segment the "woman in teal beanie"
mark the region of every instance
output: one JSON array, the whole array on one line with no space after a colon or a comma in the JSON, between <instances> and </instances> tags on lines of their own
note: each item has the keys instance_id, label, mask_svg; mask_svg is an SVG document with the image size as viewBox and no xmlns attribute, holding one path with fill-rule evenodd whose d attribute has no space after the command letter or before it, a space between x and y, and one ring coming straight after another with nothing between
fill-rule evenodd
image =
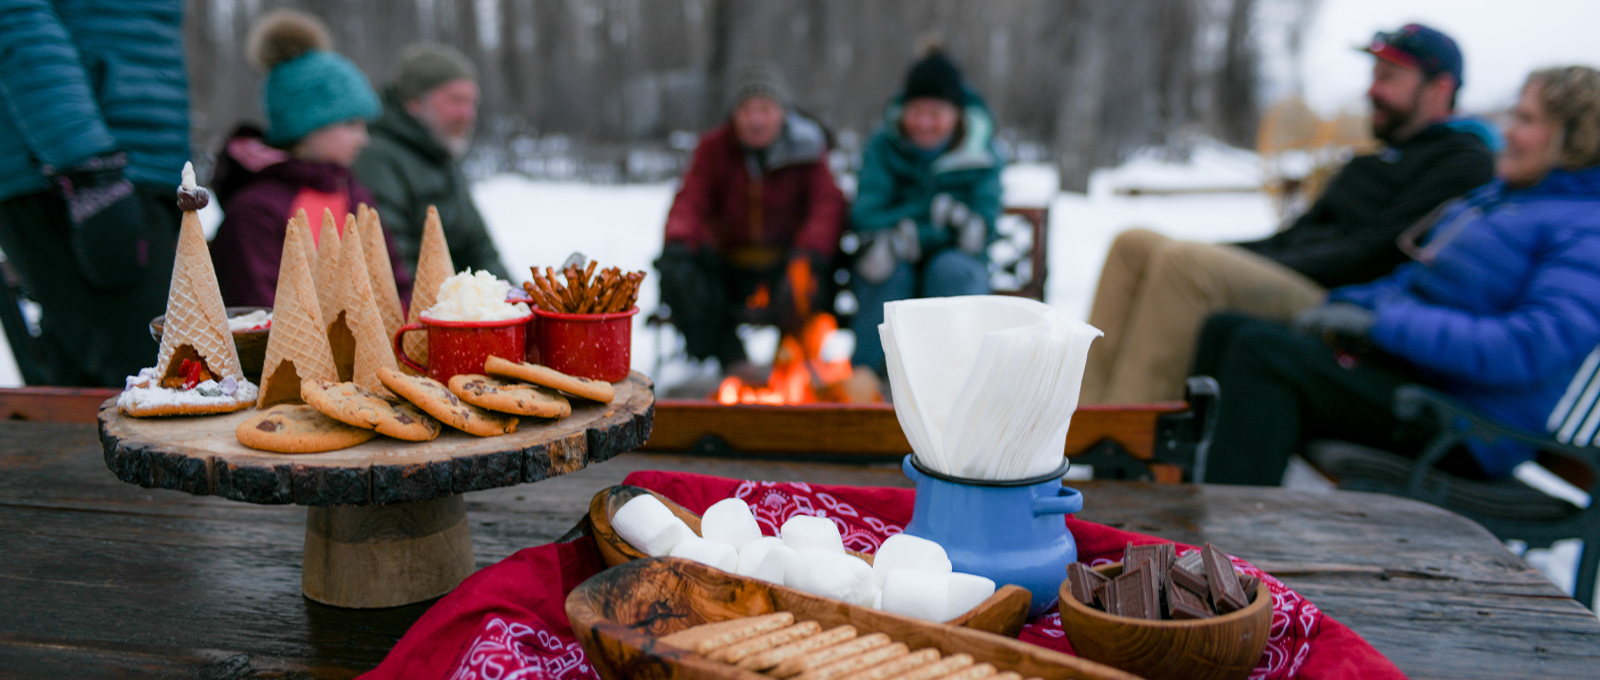
<instances>
[{"instance_id":1,"label":"woman in teal beanie","mask_svg":"<svg viewBox=\"0 0 1600 680\"><path fill-rule=\"evenodd\" d=\"M909 69L902 92L890 103L882 125L865 148L856 199L850 213L851 226L863 239L856 257L852 289L860 305L851 325L857 338L852 362L859 376L866 369L883 372L884 358L878 331L885 302L914 298L989 294L987 253L1001 209L1000 175L1003 164L994 140L994 117L982 99L968 86L955 63L935 47Z\"/></svg>"},{"instance_id":2,"label":"woman in teal beanie","mask_svg":"<svg viewBox=\"0 0 1600 680\"><path fill-rule=\"evenodd\" d=\"M247 52L253 64L266 71L261 100L269 122L265 135L242 128L230 138L219 158L213 181L225 218L210 246L224 300L230 306L272 306L288 219L300 209L305 209L319 242L328 235L318 234L323 209L330 210L340 222L361 203L376 205L368 191L358 183L348 169L368 142L366 123L380 114L380 103L368 80L352 62L331 50L331 40L322 24L313 16L287 9L263 16L252 30ZM386 230L385 239L402 299L409 299L411 278Z\"/></svg>"}]
</instances>

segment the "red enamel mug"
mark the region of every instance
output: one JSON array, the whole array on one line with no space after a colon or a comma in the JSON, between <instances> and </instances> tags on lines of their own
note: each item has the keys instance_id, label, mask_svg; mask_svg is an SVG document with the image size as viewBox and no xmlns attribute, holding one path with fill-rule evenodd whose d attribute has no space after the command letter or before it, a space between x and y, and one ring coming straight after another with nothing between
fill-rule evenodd
<instances>
[{"instance_id":1,"label":"red enamel mug","mask_svg":"<svg viewBox=\"0 0 1600 680\"><path fill-rule=\"evenodd\" d=\"M393 338L393 348L397 359L411 369L444 383L457 374L483 374L487 357L493 355L512 361L521 361L526 353L528 323L532 317L532 313L511 319L488 321L452 321L431 319L425 314L419 317L421 323L407 324L398 329ZM428 344L426 363L419 362L405 353L401 342L406 332L426 331Z\"/></svg>"},{"instance_id":2,"label":"red enamel mug","mask_svg":"<svg viewBox=\"0 0 1600 680\"><path fill-rule=\"evenodd\" d=\"M594 314L570 314L533 309L538 321L536 328L536 345L540 363L564 374L612 382L621 381L628 376L631 363L631 341L632 317L640 311L636 306L625 312Z\"/></svg>"}]
</instances>

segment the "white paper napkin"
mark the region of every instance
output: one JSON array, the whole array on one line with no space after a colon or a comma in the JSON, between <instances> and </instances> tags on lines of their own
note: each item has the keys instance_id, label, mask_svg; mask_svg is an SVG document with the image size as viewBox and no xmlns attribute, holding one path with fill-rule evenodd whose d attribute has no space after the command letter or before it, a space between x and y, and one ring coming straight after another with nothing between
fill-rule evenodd
<instances>
[{"instance_id":1,"label":"white paper napkin","mask_svg":"<svg viewBox=\"0 0 1600 680\"><path fill-rule=\"evenodd\" d=\"M1098 329L1068 317L1039 301L1007 296L968 296L897 301L885 304L885 322L879 326L898 419L919 461L926 467L949 475L986 480L1020 479L1045 474L1060 465L1071 416L1075 411L1090 342L1102 335Z\"/></svg>"}]
</instances>

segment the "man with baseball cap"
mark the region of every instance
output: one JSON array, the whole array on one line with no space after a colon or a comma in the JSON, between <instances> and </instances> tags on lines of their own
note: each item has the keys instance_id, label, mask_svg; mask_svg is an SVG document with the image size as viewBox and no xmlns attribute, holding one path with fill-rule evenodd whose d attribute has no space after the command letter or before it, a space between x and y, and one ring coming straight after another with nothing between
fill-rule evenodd
<instances>
[{"instance_id":1,"label":"man with baseball cap","mask_svg":"<svg viewBox=\"0 0 1600 680\"><path fill-rule=\"evenodd\" d=\"M1376 56L1369 91L1372 133L1385 146L1376 153L1351 159L1308 210L1282 231L1264 240L1233 244L1205 244L1173 240L1147 230L1130 230L1118 236L1107 258L1088 321L1106 333L1092 348L1081 395L1084 403L1132 403L1181 399L1202 323L1212 313L1227 310L1283 321L1320 304L1329 288L1369 281L1384 275L1407 259L1396 242L1407 227L1425 219L1441 204L1491 180L1494 156L1474 121L1452 121L1456 95L1462 83L1462 56L1453 39L1421 24L1409 24L1393 32L1379 32L1363 50Z\"/></svg>"},{"instance_id":2,"label":"man with baseball cap","mask_svg":"<svg viewBox=\"0 0 1600 680\"><path fill-rule=\"evenodd\" d=\"M474 204L459 163L472 141L479 97L476 69L463 53L438 43L417 43L403 50L393 83L383 92L383 114L369 128L371 142L351 169L374 196L384 227L396 240L402 266L414 271L419 256L424 223L429 205L437 207L455 269L487 270L503 280L509 277L483 219Z\"/></svg>"},{"instance_id":3,"label":"man with baseball cap","mask_svg":"<svg viewBox=\"0 0 1600 680\"><path fill-rule=\"evenodd\" d=\"M727 122L705 134L698 143L666 220L663 253L655 264L661 275L661 300L670 308L674 324L684 335L688 353L697 359L718 358L723 373L759 380L735 331L739 323L761 317L779 324L788 333L798 333L806 311L821 311L845 214L845 200L827 164L828 138L821 124L794 110L786 84L773 64L753 63L739 69L729 88Z\"/></svg>"}]
</instances>

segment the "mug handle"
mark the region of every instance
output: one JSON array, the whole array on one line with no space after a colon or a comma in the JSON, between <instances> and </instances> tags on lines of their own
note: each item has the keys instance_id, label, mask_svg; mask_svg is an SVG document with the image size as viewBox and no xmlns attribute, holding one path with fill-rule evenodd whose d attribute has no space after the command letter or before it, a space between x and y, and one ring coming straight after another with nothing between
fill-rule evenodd
<instances>
[{"instance_id":1,"label":"mug handle","mask_svg":"<svg viewBox=\"0 0 1600 680\"><path fill-rule=\"evenodd\" d=\"M1056 514L1073 514L1081 511L1083 507L1083 498L1081 492L1074 488L1062 486L1054 496L1035 497L1033 501L1033 515L1038 516Z\"/></svg>"},{"instance_id":2,"label":"mug handle","mask_svg":"<svg viewBox=\"0 0 1600 680\"><path fill-rule=\"evenodd\" d=\"M419 374L426 375L429 369L425 364L420 364L407 355L403 348L402 337L408 332L425 330L426 326L420 323L402 325L396 332L392 341L394 354L398 360Z\"/></svg>"}]
</instances>

